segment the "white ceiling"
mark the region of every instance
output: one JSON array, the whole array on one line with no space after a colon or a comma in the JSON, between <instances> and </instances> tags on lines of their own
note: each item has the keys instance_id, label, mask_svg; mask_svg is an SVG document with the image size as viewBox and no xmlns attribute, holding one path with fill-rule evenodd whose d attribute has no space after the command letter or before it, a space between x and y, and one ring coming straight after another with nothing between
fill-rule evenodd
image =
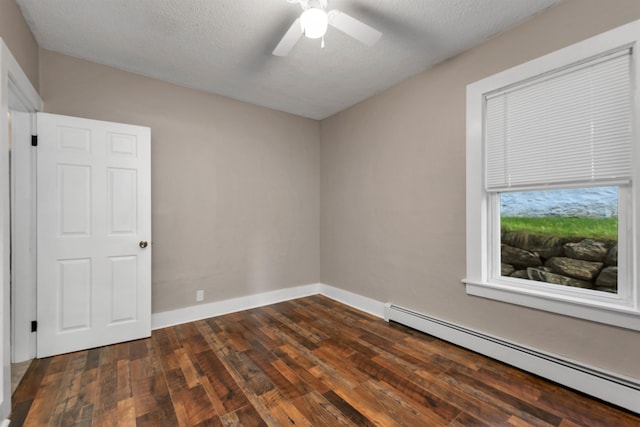
<instances>
[{"instance_id":1,"label":"white ceiling","mask_svg":"<svg viewBox=\"0 0 640 427\"><path fill-rule=\"evenodd\" d=\"M496 34L514 26L542 10L563 0L329 0L328 9L339 9L381 31L384 35L374 47L367 47L330 26L325 38L326 47L321 50L319 41L302 38L286 58L272 56L271 52L302 9L285 0L16 0L39 44L43 48L193 88L315 119L323 119L469 48Z\"/></svg>"}]
</instances>

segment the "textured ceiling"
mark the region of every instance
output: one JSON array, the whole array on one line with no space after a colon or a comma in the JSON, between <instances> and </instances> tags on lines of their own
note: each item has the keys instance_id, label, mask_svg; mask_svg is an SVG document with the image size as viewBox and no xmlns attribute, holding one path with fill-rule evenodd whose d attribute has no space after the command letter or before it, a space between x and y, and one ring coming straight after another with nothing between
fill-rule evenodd
<instances>
[{"instance_id":1,"label":"textured ceiling","mask_svg":"<svg viewBox=\"0 0 640 427\"><path fill-rule=\"evenodd\" d=\"M315 119L323 119L471 47L491 36L512 27L562 0L329 0L328 9L339 9L381 31L384 35L375 46L369 48L331 27L325 37L326 47L321 50L319 41L302 38L287 57L276 57L270 54L293 21L302 11L299 5L280 0L16 0L39 44L43 48L193 88Z\"/></svg>"}]
</instances>

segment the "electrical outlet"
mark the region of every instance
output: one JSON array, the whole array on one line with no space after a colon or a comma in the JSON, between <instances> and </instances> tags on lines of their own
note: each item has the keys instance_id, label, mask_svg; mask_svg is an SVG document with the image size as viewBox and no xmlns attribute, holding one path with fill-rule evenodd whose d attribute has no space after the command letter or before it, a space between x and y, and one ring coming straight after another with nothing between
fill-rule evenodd
<instances>
[{"instance_id":1,"label":"electrical outlet","mask_svg":"<svg viewBox=\"0 0 640 427\"><path fill-rule=\"evenodd\" d=\"M204 299L204 290L197 290L196 295L196 301L198 302L202 302Z\"/></svg>"}]
</instances>

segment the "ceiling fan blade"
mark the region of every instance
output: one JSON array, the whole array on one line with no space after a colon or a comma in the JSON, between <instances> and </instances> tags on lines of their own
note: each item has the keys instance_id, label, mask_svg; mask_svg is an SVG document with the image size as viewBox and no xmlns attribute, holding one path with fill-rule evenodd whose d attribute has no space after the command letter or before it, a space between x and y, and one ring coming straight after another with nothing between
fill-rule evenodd
<instances>
[{"instance_id":1,"label":"ceiling fan blade","mask_svg":"<svg viewBox=\"0 0 640 427\"><path fill-rule=\"evenodd\" d=\"M348 35L361 42L369 46L374 45L380 38L382 34L381 32L358 20L343 12L334 9L329 12L328 15L329 24Z\"/></svg>"},{"instance_id":2,"label":"ceiling fan blade","mask_svg":"<svg viewBox=\"0 0 640 427\"><path fill-rule=\"evenodd\" d=\"M300 22L300 18L297 18L290 27L273 51L273 55L278 56L287 56L292 49L298 41L302 35L302 30Z\"/></svg>"}]
</instances>

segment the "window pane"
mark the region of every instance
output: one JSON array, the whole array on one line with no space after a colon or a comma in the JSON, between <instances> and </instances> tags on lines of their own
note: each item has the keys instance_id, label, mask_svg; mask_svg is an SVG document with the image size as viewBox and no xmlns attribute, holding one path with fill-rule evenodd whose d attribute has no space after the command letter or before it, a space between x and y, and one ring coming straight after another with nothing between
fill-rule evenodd
<instances>
[{"instance_id":1,"label":"window pane","mask_svg":"<svg viewBox=\"0 0 640 427\"><path fill-rule=\"evenodd\" d=\"M591 289L606 292L617 293L618 207L618 187L605 187L500 193L501 255L501 275L559 285Z\"/></svg>"}]
</instances>

